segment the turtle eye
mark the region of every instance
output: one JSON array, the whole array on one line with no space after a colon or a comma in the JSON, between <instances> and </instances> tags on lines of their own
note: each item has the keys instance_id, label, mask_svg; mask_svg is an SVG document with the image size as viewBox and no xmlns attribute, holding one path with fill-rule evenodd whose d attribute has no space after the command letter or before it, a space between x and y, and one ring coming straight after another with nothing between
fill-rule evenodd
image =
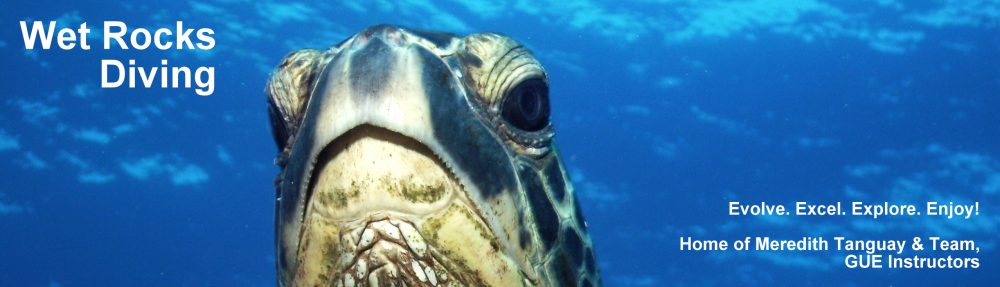
<instances>
[{"instance_id":1,"label":"turtle eye","mask_svg":"<svg viewBox=\"0 0 1000 287\"><path fill-rule=\"evenodd\" d=\"M534 78L523 81L512 89L506 96L501 105L501 116L506 122L515 127L522 130L532 132L539 131L548 126L550 109L548 95L548 87L544 80L539 78Z\"/></svg>"}]
</instances>

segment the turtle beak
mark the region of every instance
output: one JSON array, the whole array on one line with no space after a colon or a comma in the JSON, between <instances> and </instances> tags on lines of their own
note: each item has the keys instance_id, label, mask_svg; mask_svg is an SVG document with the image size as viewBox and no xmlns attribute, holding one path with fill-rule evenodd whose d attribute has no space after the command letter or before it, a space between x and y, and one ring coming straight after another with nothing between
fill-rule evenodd
<instances>
[{"instance_id":1,"label":"turtle beak","mask_svg":"<svg viewBox=\"0 0 1000 287\"><path fill-rule=\"evenodd\" d=\"M465 102L462 91L445 63L426 48L409 42L409 37L398 28L389 26L376 26L359 33L342 45L336 55L325 60L322 71L317 74L296 135L289 148L287 164L281 178L279 189L282 193L277 214L278 247L281 251L280 269L294 270L306 239L309 216L317 204L324 206L324 219L345 221L358 220L362 210L393 210L405 214L419 214L439 209L447 194L456 192L461 185L444 161L444 150L435 136L434 109L441 109L434 102L447 98L455 109L460 109L456 104ZM377 200L395 197L399 200ZM352 185L365 187L351 189ZM357 163L373 164L363 166Z\"/></svg>"}]
</instances>

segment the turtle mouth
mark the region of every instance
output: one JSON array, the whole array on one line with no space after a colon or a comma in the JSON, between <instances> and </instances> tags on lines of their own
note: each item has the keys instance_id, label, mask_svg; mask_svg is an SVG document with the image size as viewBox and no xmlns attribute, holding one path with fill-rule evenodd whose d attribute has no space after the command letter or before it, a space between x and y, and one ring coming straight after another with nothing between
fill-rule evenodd
<instances>
[{"instance_id":1,"label":"turtle mouth","mask_svg":"<svg viewBox=\"0 0 1000 287\"><path fill-rule=\"evenodd\" d=\"M412 138L393 131L372 125L364 124L350 130L329 143L316 158L307 193L305 205L307 214L317 212L328 218L347 221L361 219L375 212L394 213L412 220L439 211L454 197L463 194L464 190L453 170L435 153L427 146Z\"/></svg>"},{"instance_id":2,"label":"turtle mouth","mask_svg":"<svg viewBox=\"0 0 1000 287\"><path fill-rule=\"evenodd\" d=\"M371 125L361 125L336 138L324 148L316 159L309 186L305 204L306 210L299 239L297 285L306 286L433 286L459 280L448 271L448 259L440 253L425 239L425 235L436 236L434 226L426 222L428 218L442 214L451 206L458 204L464 205L464 190L454 173L430 148L414 139L393 131Z\"/></svg>"}]
</instances>

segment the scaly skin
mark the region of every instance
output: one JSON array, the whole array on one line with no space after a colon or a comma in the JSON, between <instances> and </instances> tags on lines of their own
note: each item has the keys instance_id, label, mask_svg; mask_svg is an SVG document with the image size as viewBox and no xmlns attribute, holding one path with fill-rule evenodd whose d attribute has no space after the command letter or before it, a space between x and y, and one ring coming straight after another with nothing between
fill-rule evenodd
<instances>
[{"instance_id":1,"label":"scaly skin","mask_svg":"<svg viewBox=\"0 0 1000 287\"><path fill-rule=\"evenodd\" d=\"M548 119L548 82L544 69L524 46L507 37L487 32L464 37L383 25L367 28L342 43L324 51L305 49L288 55L271 76L267 88L273 133L279 148L276 215L279 285L288 286L593 286L600 284L592 245L574 192L559 158Z\"/></svg>"}]
</instances>

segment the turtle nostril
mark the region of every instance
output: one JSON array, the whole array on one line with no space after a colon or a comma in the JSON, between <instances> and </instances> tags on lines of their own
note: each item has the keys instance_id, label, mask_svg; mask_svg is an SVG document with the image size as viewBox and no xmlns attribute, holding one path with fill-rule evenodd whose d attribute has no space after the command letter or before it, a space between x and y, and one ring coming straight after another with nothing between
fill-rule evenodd
<instances>
[{"instance_id":1,"label":"turtle nostril","mask_svg":"<svg viewBox=\"0 0 1000 287\"><path fill-rule=\"evenodd\" d=\"M363 47L367 45L370 40L372 35L369 33L359 33L351 40L350 47L355 49Z\"/></svg>"},{"instance_id":2,"label":"turtle nostril","mask_svg":"<svg viewBox=\"0 0 1000 287\"><path fill-rule=\"evenodd\" d=\"M352 46L357 47L361 47L368 44L372 39L379 39L386 44L393 46L402 46L406 40L406 35L403 33L401 28L394 26L382 24L370 27L366 29L362 32L357 34L353 43Z\"/></svg>"},{"instance_id":3,"label":"turtle nostril","mask_svg":"<svg viewBox=\"0 0 1000 287\"><path fill-rule=\"evenodd\" d=\"M390 26L380 26L380 29L376 29L376 30L373 36L380 39L387 44L394 46L399 46L403 45L404 39L404 35L398 27Z\"/></svg>"},{"instance_id":4,"label":"turtle nostril","mask_svg":"<svg viewBox=\"0 0 1000 287\"><path fill-rule=\"evenodd\" d=\"M399 29L394 27L390 27L393 29L386 29L382 35L383 40L389 44L399 46L403 45L404 40L404 36Z\"/></svg>"}]
</instances>

